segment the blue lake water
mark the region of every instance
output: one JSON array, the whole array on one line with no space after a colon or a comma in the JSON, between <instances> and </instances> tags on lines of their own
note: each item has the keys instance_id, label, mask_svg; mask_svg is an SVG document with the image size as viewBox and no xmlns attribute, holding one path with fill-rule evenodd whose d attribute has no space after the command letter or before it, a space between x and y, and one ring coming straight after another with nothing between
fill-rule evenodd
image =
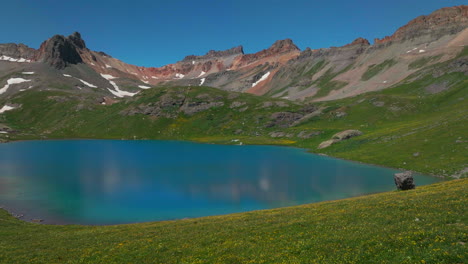
<instances>
[{"instance_id":1,"label":"blue lake water","mask_svg":"<svg viewBox=\"0 0 468 264\"><path fill-rule=\"evenodd\" d=\"M377 192L395 190L393 175L397 170L361 164L307 153L303 149L269 146L236 146L201 144L173 141L67 140L59 141L31 141L0 144L0 205L24 216L25 219L41 218L47 223L84 224L115 224L177 219L216 215L288 206L350 197ZM414 175L417 186L440 181L429 176Z\"/></svg>"}]
</instances>

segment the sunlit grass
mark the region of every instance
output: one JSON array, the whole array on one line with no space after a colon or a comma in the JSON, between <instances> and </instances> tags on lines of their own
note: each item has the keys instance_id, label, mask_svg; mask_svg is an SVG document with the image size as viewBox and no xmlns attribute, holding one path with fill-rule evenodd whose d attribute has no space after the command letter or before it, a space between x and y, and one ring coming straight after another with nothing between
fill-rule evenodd
<instances>
[{"instance_id":1,"label":"sunlit grass","mask_svg":"<svg viewBox=\"0 0 468 264\"><path fill-rule=\"evenodd\" d=\"M419 187L415 190L390 192L355 198L284 208L220 216L151 223L110 226L50 226L23 222L15 219L0 209L0 263L7 263L465 263L468 258L466 247L468 240L467 230L468 178Z\"/></svg>"}]
</instances>

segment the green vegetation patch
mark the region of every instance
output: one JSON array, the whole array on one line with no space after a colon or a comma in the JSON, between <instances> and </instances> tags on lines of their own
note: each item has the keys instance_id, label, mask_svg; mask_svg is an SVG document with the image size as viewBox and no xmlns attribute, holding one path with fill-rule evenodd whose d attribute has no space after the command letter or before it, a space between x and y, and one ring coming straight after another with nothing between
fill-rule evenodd
<instances>
[{"instance_id":1,"label":"green vegetation patch","mask_svg":"<svg viewBox=\"0 0 468 264\"><path fill-rule=\"evenodd\" d=\"M370 79L376 75L382 72L396 64L398 63L395 60L391 59L390 60L386 60L380 64L374 65L369 66L366 72L362 75L361 79L362 81L366 81Z\"/></svg>"},{"instance_id":2,"label":"green vegetation patch","mask_svg":"<svg viewBox=\"0 0 468 264\"><path fill-rule=\"evenodd\" d=\"M328 64L325 60L321 60L315 64L303 75L312 77L321 70Z\"/></svg>"},{"instance_id":3,"label":"green vegetation patch","mask_svg":"<svg viewBox=\"0 0 468 264\"><path fill-rule=\"evenodd\" d=\"M349 65L343 69L337 72L333 72L333 68L328 69L326 73L321 76L314 83L320 88L318 91L313 97L316 98L322 97L327 95L333 90L339 89L342 88L348 84L347 82L339 81L333 81L334 78L339 75L349 70L353 67L353 63Z\"/></svg>"},{"instance_id":4,"label":"green vegetation patch","mask_svg":"<svg viewBox=\"0 0 468 264\"><path fill-rule=\"evenodd\" d=\"M417 69L421 68L431 62L433 62L439 60L442 56L443 55L440 55L436 56L430 56L421 58L414 61L408 65L408 69L410 70Z\"/></svg>"}]
</instances>

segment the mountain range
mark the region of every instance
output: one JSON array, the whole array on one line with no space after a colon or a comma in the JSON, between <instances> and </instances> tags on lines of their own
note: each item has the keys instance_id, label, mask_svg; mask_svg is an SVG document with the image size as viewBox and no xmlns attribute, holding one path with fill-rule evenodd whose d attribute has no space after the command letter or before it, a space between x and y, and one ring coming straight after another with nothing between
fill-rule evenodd
<instances>
[{"instance_id":1,"label":"mountain range","mask_svg":"<svg viewBox=\"0 0 468 264\"><path fill-rule=\"evenodd\" d=\"M18 71L34 73L34 80L22 85L13 85L7 90L2 90L2 96L8 96L31 86L36 89L50 89L50 82L74 85L78 89L94 92L102 96L115 97L133 96L140 90L155 86L208 86L226 90L297 100L321 101L338 99L387 88L397 84L422 67L453 59L468 43L468 6L455 6L438 10L429 15L416 18L397 30L393 35L374 40L372 46L367 39L359 38L341 47L314 49L307 48L302 51L289 39L276 41L268 48L253 54L244 54L242 45L222 52L211 50L202 56L188 55L181 61L161 67L141 67L125 63L105 53L89 50L80 34L76 32L67 37L56 35L42 43L38 51L21 44L0 44L0 76L5 76Z\"/></svg>"}]
</instances>

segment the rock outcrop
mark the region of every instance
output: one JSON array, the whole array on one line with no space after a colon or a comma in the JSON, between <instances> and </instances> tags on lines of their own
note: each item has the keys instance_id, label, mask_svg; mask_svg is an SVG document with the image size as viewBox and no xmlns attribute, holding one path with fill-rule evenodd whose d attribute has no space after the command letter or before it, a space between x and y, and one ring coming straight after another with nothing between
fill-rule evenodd
<instances>
[{"instance_id":1,"label":"rock outcrop","mask_svg":"<svg viewBox=\"0 0 468 264\"><path fill-rule=\"evenodd\" d=\"M353 137L359 136L363 134L361 131L357 130L347 130L334 134L331 139L323 142L320 145L319 143L318 149L322 149L331 146L331 145L341 141L349 139Z\"/></svg>"},{"instance_id":2,"label":"rock outcrop","mask_svg":"<svg viewBox=\"0 0 468 264\"><path fill-rule=\"evenodd\" d=\"M198 102L196 101L192 102L186 101L184 105L180 109L184 114L188 115L192 115L199 112L205 111L212 108L224 106L224 102Z\"/></svg>"},{"instance_id":3,"label":"rock outcrop","mask_svg":"<svg viewBox=\"0 0 468 264\"><path fill-rule=\"evenodd\" d=\"M191 115L214 108L224 106L224 102L219 100L223 98L215 98L199 96L198 100L187 98L183 93L173 93L167 93L161 96L157 101L145 104L142 104L135 107L124 110L120 113L121 115L132 116L137 114L150 115L148 116L171 118L176 118L180 114Z\"/></svg>"},{"instance_id":4,"label":"rock outcrop","mask_svg":"<svg viewBox=\"0 0 468 264\"><path fill-rule=\"evenodd\" d=\"M406 172L394 174L394 181L396 185L398 190L406 190L415 189L415 186L413 177L411 172L410 171L406 171Z\"/></svg>"},{"instance_id":5,"label":"rock outcrop","mask_svg":"<svg viewBox=\"0 0 468 264\"><path fill-rule=\"evenodd\" d=\"M266 127L275 127L286 128L293 124L296 121L302 118L304 115L302 114L290 112L276 112L271 115L271 121L266 124Z\"/></svg>"},{"instance_id":6,"label":"rock outcrop","mask_svg":"<svg viewBox=\"0 0 468 264\"><path fill-rule=\"evenodd\" d=\"M363 134L361 131L357 130L347 130L334 134L332 138L340 141L349 139L350 138L362 135Z\"/></svg>"}]
</instances>

